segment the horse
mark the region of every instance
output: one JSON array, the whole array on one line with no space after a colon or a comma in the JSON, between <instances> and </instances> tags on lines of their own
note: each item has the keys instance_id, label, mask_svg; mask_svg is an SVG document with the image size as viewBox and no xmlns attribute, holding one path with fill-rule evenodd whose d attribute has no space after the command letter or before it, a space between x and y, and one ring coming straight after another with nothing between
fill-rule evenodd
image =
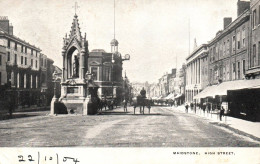
<instances>
[{"instance_id":1,"label":"horse","mask_svg":"<svg viewBox=\"0 0 260 164\"><path fill-rule=\"evenodd\" d=\"M141 96L137 96L136 99L135 98L133 102L135 103L133 105L134 109L134 113L135 115L135 110L138 105L140 108L140 113L143 113L144 114L145 105L149 110L149 115L150 113L151 104L150 100L149 100L146 98Z\"/></svg>"}]
</instances>

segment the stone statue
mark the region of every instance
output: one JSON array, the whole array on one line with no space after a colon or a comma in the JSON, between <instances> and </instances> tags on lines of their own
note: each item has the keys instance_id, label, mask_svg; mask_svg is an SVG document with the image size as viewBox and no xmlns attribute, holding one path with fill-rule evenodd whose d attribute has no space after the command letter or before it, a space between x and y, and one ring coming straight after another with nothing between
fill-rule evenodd
<instances>
[{"instance_id":1,"label":"stone statue","mask_svg":"<svg viewBox=\"0 0 260 164\"><path fill-rule=\"evenodd\" d=\"M73 77L79 77L79 61L77 56L74 56L73 69Z\"/></svg>"}]
</instances>

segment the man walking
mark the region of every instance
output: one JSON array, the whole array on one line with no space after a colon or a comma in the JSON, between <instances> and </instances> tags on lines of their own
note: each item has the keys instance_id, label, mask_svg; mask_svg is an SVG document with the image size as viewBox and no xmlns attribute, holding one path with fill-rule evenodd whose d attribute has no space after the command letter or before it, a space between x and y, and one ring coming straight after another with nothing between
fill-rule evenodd
<instances>
[{"instance_id":1,"label":"man walking","mask_svg":"<svg viewBox=\"0 0 260 164\"><path fill-rule=\"evenodd\" d=\"M224 109L222 105L220 112L220 121L222 121L222 117L224 114L225 109Z\"/></svg>"},{"instance_id":2,"label":"man walking","mask_svg":"<svg viewBox=\"0 0 260 164\"><path fill-rule=\"evenodd\" d=\"M185 105L185 112L188 113L188 108L189 106L187 102Z\"/></svg>"}]
</instances>

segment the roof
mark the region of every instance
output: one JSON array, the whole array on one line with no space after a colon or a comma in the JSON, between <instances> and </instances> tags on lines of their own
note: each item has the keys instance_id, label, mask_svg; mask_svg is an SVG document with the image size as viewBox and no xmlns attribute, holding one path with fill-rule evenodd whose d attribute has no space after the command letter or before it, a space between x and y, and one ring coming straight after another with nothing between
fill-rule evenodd
<instances>
[{"instance_id":1,"label":"roof","mask_svg":"<svg viewBox=\"0 0 260 164\"><path fill-rule=\"evenodd\" d=\"M223 37L230 33L230 31L234 28L235 28L244 22L248 19L249 21L250 14L249 10L245 10L243 13L227 26L224 30L220 32L220 31L218 32L216 37L215 37L210 41L209 41L208 45L210 46L216 42L217 40L218 42L218 39Z\"/></svg>"},{"instance_id":2,"label":"roof","mask_svg":"<svg viewBox=\"0 0 260 164\"><path fill-rule=\"evenodd\" d=\"M112 39L111 43L110 41L111 46L118 46L119 43L116 39Z\"/></svg>"},{"instance_id":3,"label":"roof","mask_svg":"<svg viewBox=\"0 0 260 164\"><path fill-rule=\"evenodd\" d=\"M33 45L32 45L24 40L20 39L21 38L14 36L16 35L11 35L6 32L6 31L1 28L0 29L0 36L4 36L10 39L12 39L16 41L16 42L20 42L22 44L27 45L25 46L29 47L33 49L37 49L35 50L41 51L41 49Z\"/></svg>"},{"instance_id":4,"label":"roof","mask_svg":"<svg viewBox=\"0 0 260 164\"><path fill-rule=\"evenodd\" d=\"M187 61L189 59L202 49L203 49L209 45L207 44L203 44L201 45L194 50L186 59Z\"/></svg>"},{"instance_id":5,"label":"roof","mask_svg":"<svg viewBox=\"0 0 260 164\"><path fill-rule=\"evenodd\" d=\"M105 50L103 49L94 49L90 52L105 52Z\"/></svg>"}]
</instances>

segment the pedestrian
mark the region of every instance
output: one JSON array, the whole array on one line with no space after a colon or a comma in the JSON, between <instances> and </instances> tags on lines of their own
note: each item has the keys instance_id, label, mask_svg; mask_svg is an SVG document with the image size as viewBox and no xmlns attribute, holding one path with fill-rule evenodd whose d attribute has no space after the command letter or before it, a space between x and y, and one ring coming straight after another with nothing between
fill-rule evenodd
<instances>
[{"instance_id":1,"label":"pedestrian","mask_svg":"<svg viewBox=\"0 0 260 164\"><path fill-rule=\"evenodd\" d=\"M9 118L12 118L13 114L12 116L15 106L15 103L16 102L12 101L12 97L10 95L8 98L7 104L9 112Z\"/></svg>"},{"instance_id":2,"label":"pedestrian","mask_svg":"<svg viewBox=\"0 0 260 164\"><path fill-rule=\"evenodd\" d=\"M209 103L207 103L207 113L210 113L211 108L211 104Z\"/></svg>"},{"instance_id":3,"label":"pedestrian","mask_svg":"<svg viewBox=\"0 0 260 164\"><path fill-rule=\"evenodd\" d=\"M185 112L188 113L188 108L189 106L187 102L185 105Z\"/></svg>"},{"instance_id":4,"label":"pedestrian","mask_svg":"<svg viewBox=\"0 0 260 164\"><path fill-rule=\"evenodd\" d=\"M203 113L205 113L206 107L206 103L203 103L202 107L203 109Z\"/></svg>"},{"instance_id":5,"label":"pedestrian","mask_svg":"<svg viewBox=\"0 0 260 164\"><path fill-rule=\"evenodd\" d=\"M224 112L225 110L223 106L222 105L220 112L220 121L222 121L222 116L224 116Z\"/></svg>"},{"instance_id":6,"label":"pedestrian","mask_svg":"<svg viewBox=\"0 0 260 164\"><path fill-rule=\"evenodd\" d=\"M193 103L193 102L190 103L191 111L193 111L194 104Z\"/></svg>"},{"instance_id":7,"label":"pedestrian","mask_svg":"<svg viewBox=\"0 0 260 164\"><path fill-rule=\"evenodd\" d=\"M124 106L124 112L127 112L127 103L128 103L126 99L125 98L123 102Z\"/></svg>"}]
</instances>

